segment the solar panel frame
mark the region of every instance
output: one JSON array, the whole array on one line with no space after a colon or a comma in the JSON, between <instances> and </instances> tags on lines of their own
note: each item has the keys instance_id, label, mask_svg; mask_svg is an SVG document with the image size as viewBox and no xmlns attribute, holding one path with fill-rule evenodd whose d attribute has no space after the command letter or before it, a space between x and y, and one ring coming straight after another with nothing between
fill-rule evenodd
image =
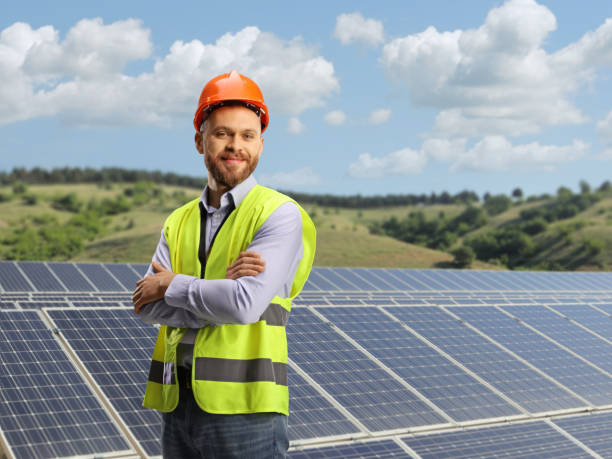
<instances>
[{"instance_id":1,"label":"solar panel frame","mask_svg":"<svg viewBox=\"0 0 612 459\"><path fill-rule=\"evenodd\" d=\"M330 446L299 450L290 450L288 457L291 459L323 459L321 458L355 459L398 458L412 458L410 454L393 440L382 440Z\"/></svg>"},{"instance_id":2,"label":"solar panel frame","mask_svg":"<svg viewBox=\"0 0 612 459\"><path fill-rule=\"evenodd\" d=\"M535 421L506 425L476 428L400 438L405 443L423 459L435 459L443 457L458 459L471 459L477 457L507 457L515 459L524 458L576 459L592 457L588 452L581 448L562 434L543 421Z\"/></svg>"}]
</instances>

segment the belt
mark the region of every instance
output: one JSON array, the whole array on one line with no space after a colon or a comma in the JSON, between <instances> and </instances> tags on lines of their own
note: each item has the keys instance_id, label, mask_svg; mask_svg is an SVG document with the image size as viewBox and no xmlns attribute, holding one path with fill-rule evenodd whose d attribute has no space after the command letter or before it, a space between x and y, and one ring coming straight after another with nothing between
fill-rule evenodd
<instances>
[{"instance_id":1,"label":"belt","mask_svg":"<svg viewBox=\"0 0 612 459\"><path fill-rule=\"evenodd\" d=\"M193 369L181 366L177 366L177 378L178 384L180 388L185 389L191 390L191 380L192 370Z\"/></svg>"}]
</instances>

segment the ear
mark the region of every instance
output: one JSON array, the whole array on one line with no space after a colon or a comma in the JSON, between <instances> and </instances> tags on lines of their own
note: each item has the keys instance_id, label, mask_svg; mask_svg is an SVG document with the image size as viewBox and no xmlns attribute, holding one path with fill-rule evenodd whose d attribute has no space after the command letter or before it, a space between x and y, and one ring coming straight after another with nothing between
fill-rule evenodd
<instances>
[{"instance_id":1,"label":"ear","mask_svg":"<svg viewBox=\"0 0 612 459\"><path fill-rule=\"evenodd\" d=\"M263 150L264 144L264 139L263 135L260 139L261 143L260 144L258 155L258 159L260 157Z\"/></svg>"},{"instance_id":2,"label":"ear","mask_svg":"<svg viewBox=\"0 0 612 459\"><path fill-rule=\"evenodd\" d=\"M194 140L195 140L195 145L196 149L199 153L200 154L204 154L203 147L203 136L201 132L196 132Z\"/></svg>"}]
</instances>

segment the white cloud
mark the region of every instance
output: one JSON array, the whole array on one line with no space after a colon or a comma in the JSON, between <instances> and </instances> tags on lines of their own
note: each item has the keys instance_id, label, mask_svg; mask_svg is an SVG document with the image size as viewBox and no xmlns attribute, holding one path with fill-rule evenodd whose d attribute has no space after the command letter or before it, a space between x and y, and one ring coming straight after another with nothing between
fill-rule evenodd
<instances>
[{"instance_id":1,"label":"white cloud","mask_svg":"<svg viewBox=\"0 0 612 459\"><path fill-rule=\"evenodd\" d=\"M581 39L554 53L547 52L543 47L548 35L557 28L556 18L548 8L531 0L511 0L490 11L483 25L476 29L440 32L431 26L423 32L395 39L384 45L380 60L388 75L394 80L407 87L415 104L440 109L434 128L434 135L439 137L517 136L539 132L546 127L578 124L588 121L587 117L573 104L572 96L575 91L595 78L598 69L612 64L612 20L608 19L597 30L585 34Z\"/></svg>"},{"instance_id":2,"label":"white cloud","mask_svg":"<svg viewBox=\"0 0 612 459\"><path fill-rule=\"evenodd\" d=\"M609 142L612 141L612 110L607 114L606 118L602 120L597 123L597 131L600 137Z\"/></svg>"},{"instance_id":3,"label":"white cloud","mask_svg":"<svg viewBox=\"0 0 612 459\"><path fill-rule=\"evenodd\" d=\"M287 131L292 134L297 135L301 133L305 130L306 126L301 122L299 118L295 117L290 117L288 121Z\"/></svg>"},{"instance_id":4,"label":"white cloud","mask_svg":"<svg viewBox=\"0 0 612 459\"><path fill-rule=\"evenodd\" d=\"M343 111L339 110L335 110L330 112L325 115L324 119L327 124L334 125L341 125L345 123L346 119L346 115Z\"/></svg>"},{"instance_id":5,"label":"white cloud","mask_svg":"<svg viewBox=\"0 0 612 459\"><path fill-rule=\"evenodd\" d=\"M139 20L129 19L106 25L99 19L83 19L70 29L62 41L52 25L34 29L24 23L15 23L0 33L0 124L44 116L57 116L67 122L80 125L101 124L166 124L176 117L191 117L204 83L214 76L234 68L254 79L260 86L271 112L272 126L276 112L295 116L310 108L324 105L327 98L340 88L332 63L320 56L299 37L286 41L253 27L247 27L233 34L228 32L212 44L204 44L198 40L174 42L166 55L154 62L153 71L128 76L124 71L127 64L137 59L150 59L153 47L149 32Z\"/></svg>"},{"instance_id":6,"label":"white cloud","mask_svg":"<svg viewBox=\"0 0 612 459\"><path fill-rule=\"evenodd\" d=\"M288 172L279 172L272 174L263 174L259 176L259 180L263 185L284 189L292 189L296 187L313 186L320 185L322 181L321 177L316 173L312 167L305 167L303 168Z\"/></svg>"},{"instance_id":7,"label":"white cloud","mask_svg":"<svg viewBox=\"0 0 612 459\"><path fill-rule=\"evenodd\" d=\"M380 109L376 109L371 112L368 121L370 124L377 125L382 124L386 122L390 119L392 111L389 109L382 108Z\"/></svg>"},{"instance_id":8,"label":"white cloud","mask_svg":"<svg viewBox=\"0 0 612 459\"><path fill-rule=\"evenodd\" d=\"M538 142L533 142L528 144L514 145L504 136L488 136L475 143L470 149L465 149L466 139L427 139L423 145L423 151L440 161L452 163L451 169L469 169L491 171L504 171L512 169L523 169L552 171L559 164L578 160L588 152L590 145L580 140L575 140L569 145L560 146L554 145L543 145Z\"/></svg>"},{"instance_id":9,"label":"white cloud","mask_svg":"<svg viewBox=\"0 0 612 459\"><path fill-rule=\"evenodd\" d=\"M427 158L424 152L420 151L416 151L409 148L405 148L381 157L375 157L367 153L359 155L357 161L350 164L348 170L349 175L356 178L382 178L393 175L397 175L401 176L418 174L423 171L427 163Z\"/></svg>"},{"instance_id":10,"label":"white cloud","mask_svg":"<svg viewBox=\"0 0 612 459\"><path fill-rule=\"evenodd\" d=\"M347 14L342 14L337 17L333 37L337 39L344 45L359 42L371 46L376 46L384 41L384 32L383 25L380 21L372 19L366 19L358 12Z\"/></svg>"}]
</instances>

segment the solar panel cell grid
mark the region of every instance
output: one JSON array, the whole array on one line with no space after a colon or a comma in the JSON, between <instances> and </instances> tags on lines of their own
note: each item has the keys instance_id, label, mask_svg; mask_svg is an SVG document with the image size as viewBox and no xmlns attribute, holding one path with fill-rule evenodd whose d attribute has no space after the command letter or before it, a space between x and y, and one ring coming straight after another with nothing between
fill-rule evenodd
<instances>
[{"instance_id":1,"label":"solar panel cell grid","mask_svg":"<svg viewBox=\"0 0 612 459\"><path fill-rule=\"evenodd\" d=\"M316 437L335 436L358 433L359 429L344 416L335 407L300 376L290 365L288 371L288 378L290 390L290 412L288 429L290 440L315 438Z\"/></svg>"},{"instance_id":2,"label":"solar panel cell grid","mask_svg":"<svg viewBox=\"0 0 612 459\"><path fill-rule=\"evenodd\" d=\"M468 307L452 308L453 312L479 329L498 342L559 382L594 405L605 405L612 404L612 378L565 351L546 339L496 309L488 307Z\"/></svg>"},{"instance_id":3,"label":"solar panel cell grid","mask_svg":"<svg viewBox=\"0 0 612 459\"><path fill-rule=\"evenodd\" d=\"M0 313L0 350L4 364L1 378L3 389L0 393L0 426L16 458L41 458L101 454L131 449L96 397L82 379L36 311L10 311Z\"/></svg>"},{"instance_id":4,"label":"solar panel cell grid","mask_svg":"<svg viewBox=\"0 0 612 459\"><path fill-rule=\"evenodd\" d=\"M91 283L87 281L81 272L71 263L55 263L49 262L48 267L50 268L66 287L70 291L75 292L84 291L82 292L90 291L94 291L95 289Z\"/></svg>"},{"instance_id":5,"label":"solar panel cell grid","mask_svg":"<svg viewBox=\"0 0 612 459\"><path fill-rule=\"evenodd\" d=\"M461 431L410 437L401 437L403 441L423 459L436 459L444 457L448 458L461 459L504 457L516 459L525 458L575 459L582 458L591 458L592 456L550 426L543 422L535 422L512 425L465 430Z\"/></svg>"},{"instance_id":6,"label":"solar panel cell grid","mask_svg":"<svg viewBox=\"0 0 612 459\"><path fill-rule=\"evenodd\" d=\"M288 454L291 459L324 459L328 458L345 459L365 459L388 458L410 458L411 456L396 443L390 440L384 441L351 444L293 451Z\"/></svg>"},{"instance_id":7,"label":"solar panel cell grid","mask_svg":"<svg viewBox=\"0 0 612 459\"><path fill-rule=\"evenodd\" d=\"M371 431L379 431L428 424L445 423L445 419L417 398L406 388L385 372L381 372L381 368L309 311L303 308L295 308L288 326L289 353L291 360L298 365Z\"/></svg>"},{"instance_id":8,"label":"solar panel cell grid","mask_svg":"<svg viewBox=\"0 0 612 459\"><path fill-rule=\"evenodd\" d=\"M521 413L488 388L410 333L399 324L375 308L317 308L320 312L341 329L435 404L455 421L460 421L516 415Z\"/></svg>"},{"instance_id":9,"label":"solar panel cell grid","mask_svg":"<svg viewBox=\"0 0 612 459\"><path fill-rule=\"evenodd\" d=\"M89 280L93 284L94 284L99 291L112 291L114 292L127 290L115 280L108 271L104 269L103 265L84 263L78 263L77 266Z\"/></svg>"},{"instance_id":10,"label":"solar panel cell grid","mask_svg":"<svg viewBox=\"0 0 612 459\"><path fill-rule=\"evenodd\" d=\"M52 310L46 311L58 329L66 339L114 407L148 454L157 456L161 453L159 440L161 420L159 413L142 407L142 398L157 332L154 327L143 323L129 310L117 309L96 309L74 310Z\"/></svg>"},{"instance_id":11,"label":"solar panel cell grid","mask_svg":"<svg viewBox=\"0 0 612 459\"><path fill-rule=\"evenodd\" d=\"M18 269L12 262L0 262L0 285L4 291L31 291L34 289Z\"/></svg>"},{"instance_id":12,"label":"solar panel cell grid","mask_svg":"<svg viewBox=\"0 0 612 459\"><path fill-rule=\"evenodd\" d=\"M596 308L584 305L574 305L570 306L551 306L556 311L557 311L591 330L606 339L612 339L612 321L606 314L599 311L605 305L597 305Z\"/></svg>"},{"instance_id":13,"label":"solar panel cell grid","mask_svg":"<svg viewBox=\"0 0 612 459\"><path fill-rule=\"evenodd\" d=\"M65 288L52 273L44 263L36 262L17 262L17 264L35 287L38 291L65 291Z\"/></svg>"},{"instance_id":14,"label":"solar panel cell grid","mask_svg":"<svg viewBox=\"0 0 612 459\"><path fill-rule=\"evenodd\" d=\"M392 314L429 340L519 405L531 413L584 407L586 404L507 353L437 307L407 307L385 308ZM457 307L452 310L460 310L465 307Z\"/></svg>"},{"instance_id":15,"label":"solar panel cell grid","mask_svg":"<svg viewBox=\"0 0 612 459\"><path fill-rule=\"evenodd\" d=\"M602 457L608 458L612 457L612 413L609 412L605 413L597 413L586 415L563 418L553 420L554 424L560 427L589 448Z\"/></svg>"},{"instance_id":16,"label":"solar panel cell grid","mask_svg":"<svg viewBox=\"0 0 612 459\"><path fill-rule=\"evenodd\" d=\"M131 291L136 288L136 282L143 276L141 276L127 265L106 263L104 265L106 269L110 271L113 275L127 290Z\"/></svg>"},{"instance_id":17,"label":"solar panel cell grid","mask_svg":"<svg viewBox=\"0 0 612 459\"><path fill-rule=\"evenodd\" d=\"M503 310L522 320L554 340L607 372L612 373L612 345L574 324L548 309L535 306L504 307ZM601 321L604 317L599 313ZM591 309L586 305L585 308Z\"/></svg>"}]
</instances>

